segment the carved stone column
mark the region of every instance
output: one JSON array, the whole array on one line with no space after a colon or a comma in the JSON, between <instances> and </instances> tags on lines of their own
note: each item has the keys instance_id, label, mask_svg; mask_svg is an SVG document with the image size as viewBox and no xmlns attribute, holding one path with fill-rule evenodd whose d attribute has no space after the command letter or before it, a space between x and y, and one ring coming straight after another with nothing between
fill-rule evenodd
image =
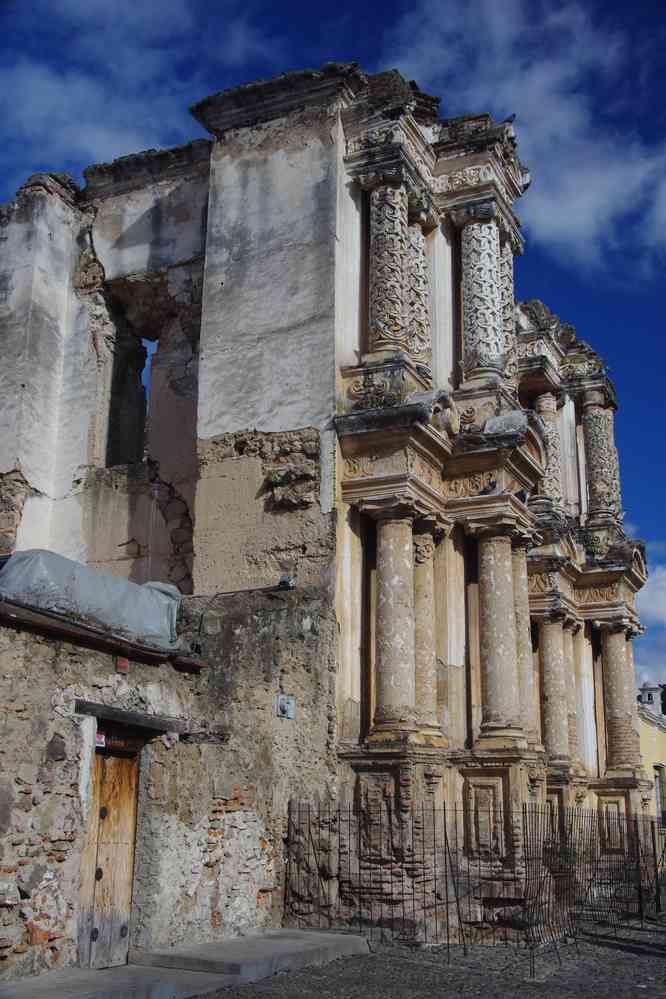
<instances>
[{"instance_id":1,"label":"carved stone column","mask_svg":"<svg viewBox=\"0 0 666 999\"><path fill-rule=\"evenodd\" d=\"M407 332L406 348L410 356L416 363L425 367L430 373L432 368L432 352L430 294L430 269L426 249L426 239L422 226L422 221L420 217L414 221L410 219L405 276L405 285L404 302Z\"/></svg>"},{"instance_id":2,"label":"carved stone column","mask_svg":"<svg viewBox=\"0 0 666 999\"><path fill-rule=\"evenodd\" d=\"M490 373L503 373L508 348L503 318L500 282L500 239L498 226L494 218L495 206L490 202L456 210L453 214L454 220L462 226L461 246L463 317L464 374L466 380Z\"/></svg>"},{"instance_id":3,"label":"carved stone column","mask_svg":"<svg viewBox=\"0 0 666 999\"><path fill-rule=\"evenodd\" d=\"M590 726L594 731L594 743L596 746L596 720L594 716L587 718L585 714L586 702L583 689L584 679L584 669L586 637L584 627L580 627L574 632L573 642L576 700L576 743L580 762L588 768L588 759L586 729Z\"/></svg>"},{"instance_id":4,"label":"carved stone column","mask_svg":"<svg viewBox=\"0 0 666 999\"><path fill-rule=\"evenodd\" d=\"M497 745L526 744L520 721L521 707L517 660L516 625L514 600L511 537L507 535L482 534L479 539L479 608L480 658L482 685L482 711L481 740L498 739Z\"/></svg>"},{"instance_id":5,"label":"carved stone column","mask_svg":"<svg viewBox=\"0 0 666 999\"><path fill-rule=\"evenodd\" d=\"M437 661L436 648L434 559L435 547L435 524L421 521L415 525L413 538L414 546L415 683L416 712L419 728L441 735L437 712Z\"/></svg>"},{"instance_id":6,"label":"carved stone column","mask_svg":"<svg viewBox=\"0 0 666 999\"><path fill-rule=\"evenodd\" d=\"M538 743L535 713L534 669L533 664L527 566L527 539L520 539L514 546L512 552L512 565L515 620L520 712L523 728L528 741L528 745L533 746Z\"/></svg>"},{"instance_id":7,"label":"carved stone column","mask_svg":"<svg viewBox=\"0 0 666 999\"><path fill-rule=\"evenodd\" d=\"M561 443L557 413L557 401L554 393L544 393L536 398L535 403L536 412L540 415L544 423L544 432L546 448L546 466L543 484L543 493L551 499L556 507L561 508L563 501L561 478Z\"/></svg>"},{"instance_id":8,"label":"carved stone column","mask_svg":"<svg viewBox=\"0 0 666 999\"><path fill-rule=\"evenodd\" d=\"M574 638L575 633L580 627L576 621L569 619L564 623L563 636L563 647L566 681L569 755L572 763L577 761L579 756L578 739L577 706L576 672Z\"/></svg>"},{"instance_id":9,"label":"carved stone column","mask_svg":"<svg viewBox=\"0 0 666 999\"><path fill-rule=\"evenodd\" d=\"M568 709L566 685L567 681L564 656L563 619L562 615L554 615L539 622L539 646L542 674L544 744L551 766L568 765L569 760Z\"/></svg>"},{"instance_id":10,"label":"carved stone column","mask_svg":"<svg viewBox=\"0 0 666 999\"><path fill-rule=\"evenodd\" d=\"M603 683L607 741L607 770L636 770L641 762L639 739L634 729L635 678L628 667L627 658L626 625L622 622L609 623L605 622L599 624L602 634Z\"/></svg>"},{"instance_id":11,"label":"carved stone column","mask_svg":"<svg viewBox=\"0 0 666 999\"><path fill-rule=\"evenodd\" d=\"M376 705L371 737L414 730L416 721L414 587L414 564L411 514L401 510L381 514L377 520L377 564L376 659Z\"/></svg>"},{"instance_id":12,"label":"carved stone column","mask_svg":"<svg viewBox=\"0 0 666 999\"><path fill-rule=\"evenodd\" d=\"M614 410L606 404L604 393L598 390L589 390L584 393L582 422L587 472L589 509L588 514L590 526L603 525L618 519L621 513L621 500L618 457L614 441Z\"/></svg>"},{"instance_id":13,"label":"carved stone column","mask_svg":"<svg viewBox=\"0 0 666 999\"><path fill-rule=\"evenodd\" d=\"M388 356L398 351L406 351L409 336L405 320L405 266L407 257L408 203L407 191L404 185L381 184L372 188L370 195L370 250L369 273L369 350L373 353L384 353Z\"/></svg>"},{"instance_id":14,"label":"carved stone column","mask_svg":"<svg viewBox=\"0 0 666 999\"><path fill-rule=\"evenodd\" d=\"M506 347L507 358L506 371L512 378L517 376L517 363L515 321L514 266L514 253L510 238L505 238L501 241L500 258L500 285L502 322Z\"/></svg>"}]
</instances>

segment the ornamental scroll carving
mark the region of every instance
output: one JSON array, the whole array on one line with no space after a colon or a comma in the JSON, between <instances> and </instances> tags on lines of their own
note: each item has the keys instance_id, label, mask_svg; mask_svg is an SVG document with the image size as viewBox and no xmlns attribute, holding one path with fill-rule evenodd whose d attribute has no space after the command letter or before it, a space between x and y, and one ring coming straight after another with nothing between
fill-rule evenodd
<instances>
[{"instance_id":1,"label":"ornamental scroll carving","mask_svg":"<svg viewBox=\"0 0 666 999\"><path fill-rule=\"evenodd\" d=\"M410 225L408 236L408 252L405 273L405 292L404 299L408 321L408 351L416 361L431 368L432 354L430 320L429 281L429 270L426 252L426 241L420 225Z\"/></svg>"},{"instance_id":2,"label":"ornamental scroll carving","mask_svg":"<svg viewBox=\"0 0 666 999\"><path fill-rule=\"evenodd\" d=\"M410 449L407 450L407 465L409 473L428 485L435 490L441 493L443 489L443 483L440 470L425 460L422 456Z\"/></svg>"},{"instance_id":3,"label":"ornamental scroll carving","mask_svg":"<svg viewBox=\"0 0 666 999\"><path fill-rule=\"evenodd\" d=\"M559 358L556 352L550 343L542 338L534 340L524 341L519 340L517 346L518 356L524 358L546 356L556 368L559 366Z\"/></svg>"},{"instance_id":4,"label":"ornamental scroll carving","mask_svg":"<svg viewBox=\"0 0 666 999\"><path fill-rule=\"evenodd\" d=\"M428 562L433 558L435 550L435 544L433 538L428 535L414 535L413 541L414 551L414 559L416 564L424 564Z\"/></svg>"},{"instance_id":5,"label":"ornamental scroll carving","mask_svg":"<svg viewBox=\"0 0 666 999\"><path fill-rule=\"evenodd\" d=\"M528 591L530 594L539 595L547 594L556 589L556 584L554 575L550 573L540 573L528 575Z\"/></svg>"},{"instance_id":6,"label":"ornamental scroll carving","mask_svg":"<svg viewBox=\"0 0 666 999\"><path fill-rule=\"evenodd\" d=\"M582 421L588 472L588 481L590 508L590 513L606 512L619 516L621 505L618 457L613 438L613 415L612 410L594 406L583 413Z\"/></svg>"},{"instance_id":7,"label":"ornamental scroll carving","mask_svg":"<svg viewBox=\"0 0 666 999\"><path fill-rule=\"evenodd\" d=\"M353 404L353 409L363 409L384 408L398 405L401 400L401 392L392 379L385 375L372 372L367 372L360 376L353 379L348 388L347 393Z\"/></svg>"},{"instance_id":8,"label":"ornamental scroll carving","mask_svg":"<svg viewBox=\"0 0 666 999\"><path fill-rule=\"evenodd\" d=\"M446 498L460 498L477 495L486 487L490 485L493 480L494 474L492 471L486 471L459 478L444 480L443 485L443 493Z\"/></svg>"},{"instance_id":9,"label":"ornamental scroll carving","mask_svg":"<svg viewBox=\"0 0 666 999\"><path fill-rule=\"evenodd\" d=\"M407 351L409 334L404 324L404 287L403 270L407 249L407 193L403 184L397 187L382 185L372 189L370 199L371 255L369 301L371 350L394 349Z\"/></svg>"},{"instance_id":10,"label":"ornamental scroll carving","mask_svg":"<svg viewBox=\"0 0 666 999\"><path fill-rule=\"evenodd\" d=\"M407 460L405 450L401 449L388 454L374 454L353 456L345 459L344 464L344 479L350 479L371 476L401 473L405 473L407 466Z\"/></svg>"},{"instance_id":11,"label":"ornamental scroll carving","mask_svg":"<svg viewBox=\"0 0 666 999\"><path fill-rule=\"evenodd\" d=\"M580 604L590 603L601 603L610 601L616 599L618 595L617 586L618 585L614 584L603 587L589 587L575 591Z\"/></svg>"},{"instance_id":12,"label":"ornamental scroll carving","mask_svg":"<svg viewBox=\"0 0 666 999\"><path fill-rule=\"evenodd\" d=\"M481 366L499 367L506 350L506 342L503 328L499 272L499 231L494 221L469 223L463 227L461 239L464 346L464 366L467 373Z\"/></svg>"}]
</instances>

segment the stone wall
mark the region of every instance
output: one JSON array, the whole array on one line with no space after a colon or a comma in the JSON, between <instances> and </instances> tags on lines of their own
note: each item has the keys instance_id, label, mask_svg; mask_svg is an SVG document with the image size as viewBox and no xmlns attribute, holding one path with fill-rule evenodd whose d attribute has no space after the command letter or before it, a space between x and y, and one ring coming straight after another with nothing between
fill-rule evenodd
<instances>
[{"instance_id":1,"label":"stone wall","mask_svg":"<svg viewBox=\"0 0 666 999\"><path fill-rule=\"evenodd\" d=\"M114 655L7 627L0 629L0 699L3 717L0 756L0 979L20 977L77 962L77 925L81 851L89 811L96 718L75 713L76 699L183 721L184 733L151 734L141 754L139 801L130 945L161 946L222 938L256 926L280 925L283 897L283 840L290 797L324 798L335 793L335 730L334 699L336 630L330 594L325 586L310 586L295 591L187 600L186 616L190 637L200 644L204 667L199 674L181 673L165 663L159 666L130 662L128 675L118 674ZM278 692L295 697L295 719L279 717L275 708Z\"/></svg>"}]
</instances>

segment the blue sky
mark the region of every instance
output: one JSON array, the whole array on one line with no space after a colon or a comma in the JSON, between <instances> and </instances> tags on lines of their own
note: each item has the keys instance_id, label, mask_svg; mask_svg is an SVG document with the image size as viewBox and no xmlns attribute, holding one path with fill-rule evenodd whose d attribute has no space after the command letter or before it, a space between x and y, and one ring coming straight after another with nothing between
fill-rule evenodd
<instances>
[{"instance_id":1,"label":"blue sky","mask_svg":"<svg viewBox=\"0 0 666 999\"><path fill-rule=\"evenodd\" d=\"M518 298L540 297L607 358L622 404L616 420L627 524L647 541L651 579L639 602L649 634L636 644L638 670L666 681L666 499L664 339L664 266L666 259L666 29L663 3L635 0L632 4L609 2L544 3L539 0L436 0L341 2L335 5L197 0L0 0L0 119L4 124L0 155L0 200L8 199L27 176L38 170L68 171L79 179L83 166L149 147L174 145L202 134L186 107L211 92L292 68L315 67L328 60L357 61L370 72L395 66L442 99L443 115L489 110L501 118L515 112L521 156L533 172L533 185L518 208L525 225L528 249L516 268Z\"/></svg>"}]
</instances>

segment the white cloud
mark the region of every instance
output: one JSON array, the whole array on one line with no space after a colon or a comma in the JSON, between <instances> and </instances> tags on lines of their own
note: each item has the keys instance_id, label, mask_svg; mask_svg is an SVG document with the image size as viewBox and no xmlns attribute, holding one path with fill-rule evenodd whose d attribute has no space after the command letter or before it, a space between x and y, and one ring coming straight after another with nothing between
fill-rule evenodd
<instances>
[{"instance_id":1,"label":"white cloud","mask_svg":"<svg viewBox=\"0 0 666 999\"><path fill-rule=\"evenodd\" d=\"M646 584L637 597L637 607L644 623L666 627L666 565L661 564L652 568Z\"/></svg>"},{"instance_id":2,"label":"white cloud","mask_svg":"<svg viewBox=\"0 0 666 999\"><path fill-rule=\"evenodd\" d=\"M627 244L626 220L640 214L639 223L632 228L643 253L666 249L666 227L654 213L666 214L666 183L661 179L666 165L666 144L648 145L631 131L629 115L618 111L622 103L622 87L632 66L631 40L611 31L580 3L570 3L553 10L552 5L534 0L478 0L443 4L437 0L420 0L388 33L380 61L382 65L395 65L423 86L442 94L444 115L491 110L500 118L516 112L520 154L533 171L534 185L519 208L533 239L565 260L587 268L599 267L610 253Z\"/></svg>"},{"instance_id":3,"label":"white cloud","mask_svg":"<svg viewBox=\"0 0 666 999\"><path fill-rule=\"evenodd\" d=\"M36 170L72 170L152 147L173 145L198 136L202 131L187 111L189 104L211 92L234 84L244 65L272 64L276 58L285 58L281 39L268 35L235 0L222 0L204 6L203 0L58 0L32 0L11 8L11 26L15 59L0 63L0 116L7 139L0 149L0 167L17 186ZM208 23L215 23L215 33L207 30Z\"/></svg>"}]
</instances>

